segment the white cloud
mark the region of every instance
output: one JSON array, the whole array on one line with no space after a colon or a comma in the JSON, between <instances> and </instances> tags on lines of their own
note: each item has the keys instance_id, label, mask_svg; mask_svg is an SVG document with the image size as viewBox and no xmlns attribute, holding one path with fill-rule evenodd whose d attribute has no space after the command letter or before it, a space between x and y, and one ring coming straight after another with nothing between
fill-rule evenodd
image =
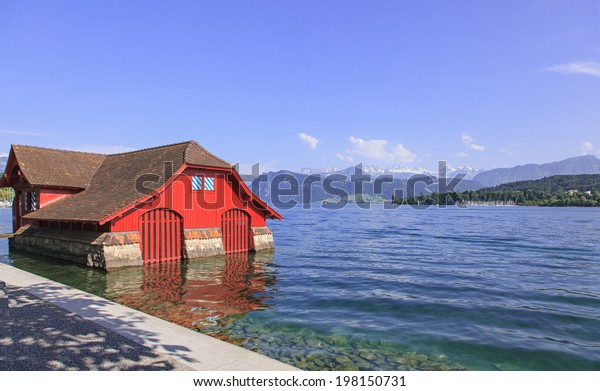
<instances>
[{"instance_id":1,"label":"white cloud","mask_svg":"<svg viewBox=\"0 0 600 391\"><path fill-rule=\"evenodd\" d=\"M471 137L468 133L464 132L463 132L461 136L463 143L467 144L467 145L473 142L474 141L473 137Z\"/></svg>"},{"instance_id":2,"label":"white cloud","mask_svg":"<svg viewBox=\"0 0 600 391\"><path fill-rule=\"evenodd\" d=\"M81 145L59 147L59 149L63 149L82 152L86 152L106 154L115 154L133 151L135 149L129 147L117 145L101 145L79 144Z\"/></svg>"},{"instance_id":3,"label":"white cloud","mask_svg":"<svg viewBox=\"0 0 600 391\"><path fill-rule=\"evenodd\" d=\"M352 162L355 160L350 156L346 156L340 153L336 153L336 156L339 160L344 161Z\"/></svg>"},{"instance_id":4,"label":"white cloud","mask_svg":"<svg viewBox=\"0 0 600 391\"><path fill-rule=\"evenodd\" d=\"M587 75L595 77L600 78L600 63L591 61L589 62L575 62L557 65L547 68L548 71L560 73L565 74L580 74Z\"/></svg>"},{"instance_id":5,"label":"white cloud","mask_svg":"<svg viewBox=\"0 0 600 391\"><path fill-rule=\"evenodd\" d=\"M0 153L0 158L6 158L8 157L8 153Z\"/></svg>"},{"instance_id":6,"label":"white cloud","mask_svg":"<svg viewBox=\"0 0 600 391\"><path fill-rule=\"evenodd\" d=\"M587 154L594 149L594 145L589 141L585 141L581 144L580 149L581 153L583 154Z\"/></svg>"},{"instance_id":7,"label":"white cloud","mask_svg":"<svg viewBox=\"0 0 600 391\"><path fill-rule=\"evenodd\" d=\"M461 133L461 138L464 144L469 148L476 151L482 151L486 148L484 146L476 144L473 143L474 140L475 139L466 132Z\"/></svg>"},{"instance_id":8,"label":"white cloud","mask_svg":"<svg viewBox=\"0 0 600 391\"><path fill-rule=\"evenodd\" d=\"M403 144L390 145L387 140L379 139L366 140L350 136L348 139L352 145L353 149L349 149L347 152L351 154L356 154L375 160L390 162L396 162L406 163L415 161L416 155L403 146ZM389 145L392 148L388 148Z\"/></svg>"},{"instance_id":9,"label":"white cloud","mask_svg":"<svg viewBox=\"0 0 600 391\"><path fill-rule=\"evenodd\" d=\"M301 133L297 136L299 136L300 140L311 148L311 149L316 150L319 140L316 138L305 133Z\"/></svg>"},{"instance_id":10,"label":"white cloud","mask_svg":"<svg viewBox=\"0 0 600 391\"><path fill-rule=\"evenodd\" d=\"M465 152L459 152L452 155L455 157L466 157L469 155Z\"/></svg>"}]
</instances>

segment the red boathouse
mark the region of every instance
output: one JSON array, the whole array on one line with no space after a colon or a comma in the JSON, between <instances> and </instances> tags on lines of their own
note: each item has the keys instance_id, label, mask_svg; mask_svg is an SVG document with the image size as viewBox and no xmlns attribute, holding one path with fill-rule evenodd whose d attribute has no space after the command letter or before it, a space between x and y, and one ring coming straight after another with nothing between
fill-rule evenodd
<instances>
[{"instance_id":1,"label":"red boathouse","mask_svg":"<svg viewBox=\"0 0 600 391\"><path fill-rule=\"evenodd\" d=\"M249 190L233 166L207 151L194 141L119 154L105 155L18 145L12 145L4 175L0 180L0 187L12 187L16 191L13 206L13 226L15 234L9 241L11 249L25 250L82 263L107 270L146 263L198 258L240 252L249 252L274 249L272 233L266 226L266 218L281 219L280 215Z\"/></svg>"}]
</instances>

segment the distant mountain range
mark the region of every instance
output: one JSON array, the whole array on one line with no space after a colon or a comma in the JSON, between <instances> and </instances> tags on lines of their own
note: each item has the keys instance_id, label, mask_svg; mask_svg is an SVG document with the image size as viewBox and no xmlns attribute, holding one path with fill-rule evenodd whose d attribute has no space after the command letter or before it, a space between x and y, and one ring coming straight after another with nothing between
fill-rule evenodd
<instances>
[{"instance_id":1,"label":"distant mountain range","mask_svg":"<svg viewBox=\"0 0 600 391\"><path fill-rule=\"evenodd\" d=\"M591 155L571 158L557 162L542 164L532 164L522 165L510 168L499 168L485 171L476 175L473 179L486 187L491 187L506 183L521 181L532 180L558 175L598 174L600 174L600 159Z\"/></svg>"},{"instance_id":2,"label":"distant mountain range","mask_svg":"<svg viewBox=\"0 0 600 391\"><path fill-rule=\"evenodd\" d=\"M3 173L7 163L7 157L0 157L0 173Z\"/></svg>"},{"instance_id":3,"label":"distant mountain range","mask_svg":"<svg viewBox=\"0 0 600 391\"><path fill-rule=\"evenodd\" d=\"M384 175L391 175L397 179L407 179L414 175L430 175L437 176L439 172L420 168L411 168L403 166L399 166L387 168L369 165L363 165L362 170L364 174L375 176ZM466 179L471 180L478 174L485 171L483 170L470 167L453 167L448 165L446 174L448 178L452 178L460 174L464 174ZM343 173L353 171L353 167L349 167L344 169L330 167L328 168L310 168L303 168L297 173L305 175L313 175L317 174L324 175L328 175L336 173Z\"/></svg>"},{"instance_id":4,"label":"distant mountain range","mask_svg":"<svg viewBox=\"0 0 600 391\"><path fill-rule=\"evenodd\" d=\"M485 187L491 187L510 182L540 179L546 177L558 175L600 174L600 159L592 155L575 157L556 162L541 164L530 164L517 166L510 168L500 168L487 170L470 167L447 167L447 177L452 178L460 174L464 174L466 179L478 182ZM364 165L363 172L374 176L381 175L391 175L399 179L407 179L414 175L423 175L438 176L437 172L421 168L397 167L386 168ZM350 167L345 169L333 168L303 168L297 173L305 175L317 174L326 175L337 173L344 173L354 170Z\"/></svg>"},{"instance_id":5,"label":"distant mountain range","mask_svg":"<svg viewBox=\"0 0 600 391\"><path fill-rule=\"evenodd\" d=\"M398 198L408 195L419 195L425 193L437 192L440 185L436 176L419 174L407 179L388 177L388 181L377 183L376 178L380 175L368 174L364 171L358 175L371 176L371 180L365 180L357 190L357 183L351 180L355 173L355 167L350 167L344 170L328 174L305 174L284 170L263 174L262 178L255 178L247 176L243 176L249 187L261 198L270 204L277 206L278 203L291 201L302 204L342 198L347 199L353 199L358 194L363 194L366 199L382 198L386 200L391 200L393 195ZM462 179L454 188L455 191L477 190L483 186L477 182ZM338 173L339 177L330 176ZM320 175L320 180L316 179Z\"/></svg>"},{"instance_id":6,"label":"distant mountain range","mask_svg":"<svg viewBox=\"0 0 600 391\"><path fill-rule=\"evenodd\" d=\"M491 187L516 181L533 180L558 175L600 174L600 160L593 155L570 158L559 162L543 164L531 164L509 168L492 169L487 171L471 167L447 167L447 174L448 181L460 174L464 174L465 178L453 189L457 191L476 190L486 187ZM243 175L244 179L258 194L262 198L269 202L273 201L272 187L286 188L287 184L283 184L281 180L286 179L294 183L298 188L294 196L287 196L287 200L291 199L297 202L313 202L331 199L332 195L324 187L322 182L309 183L306 177L320 175L322 179L333 174L342 174L348 178L355 173L355 166L344 169L334 168L304 168L297 172L285 170L265 173L267 180L260 183L252 183L256 178L251 176ZM362 175L371 175L374 179L382 175L390 175L394 182L385 182L380 189L375 189L373 181L364 183L361 192L366 196L380 196L386 199L391 199L392 195L400 191L405 195L412 193L416 196L440 191L438 173L419 168L396 167L386 168L363 165L362 170ZM351 198L355 195L356 191L354 184L349 180L345 182L335 182L332 186L341 190ZM273 182L278 177L279 183Z\"/></svg>"}]
</instances>

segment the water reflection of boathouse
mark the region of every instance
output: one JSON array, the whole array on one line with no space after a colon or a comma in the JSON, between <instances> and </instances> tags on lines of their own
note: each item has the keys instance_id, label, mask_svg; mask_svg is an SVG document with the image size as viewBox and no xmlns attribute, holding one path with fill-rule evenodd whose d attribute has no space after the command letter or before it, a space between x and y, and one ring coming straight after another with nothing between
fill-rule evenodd
<instances>
[{"instance_id":1,"label":"water reflection of boathouse","mask_svg":"<svg viewBox=\"0 0 600 391\"><path fill-rule=\"evenodd\" d=\"M237 316L266 307L264 300L268 297L267 288L275 284L275 274L271 265L273 253L250 254L240 253L189 262L171 262L148 264L141 268L125 269L106 274L106 296L117 302L181 325L185 327L202 328L235 319Z\"/></svg>"}]
</instances>

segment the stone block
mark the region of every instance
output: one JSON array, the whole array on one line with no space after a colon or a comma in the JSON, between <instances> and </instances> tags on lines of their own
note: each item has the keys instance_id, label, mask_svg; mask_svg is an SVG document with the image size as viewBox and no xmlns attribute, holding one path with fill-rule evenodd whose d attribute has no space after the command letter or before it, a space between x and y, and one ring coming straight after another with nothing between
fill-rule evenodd
<instances>
[{"instance_id":1,"label":"stone block","mask_svg":"<svg viewBox=\"0 0 600 391\"><path fill-rule=\"evenodd\" d=\"M8 241L11 249L20 250L61 259L86 265L90 267L112 270L123 267L143 265L143 261L137 232L111 233L87 232L34 228L21 231Z\"/></svg>"},{"instance_id":2,"label":"stone block","mask_svg":"<svg viewBox=\"0 0 600 391\"><path fill-rule=\"evenodd\" d=\"M254 251L258 251L273 250L274 248L274 243L273 236L271 230L267 227L252 227L254 246Z\"/></svg>"},{"instance_id":3,"label":"stone block","mask_svg":"<svg viewBox=\"0 0 600 391\"><path fill-rule=\"evenodd\" d=\"M201 239L185 239L185 258L190 259L211 257L212 256L224 255L225 253L222 240L219 236L219 238Z\"/></svg>"}]
</instances>

